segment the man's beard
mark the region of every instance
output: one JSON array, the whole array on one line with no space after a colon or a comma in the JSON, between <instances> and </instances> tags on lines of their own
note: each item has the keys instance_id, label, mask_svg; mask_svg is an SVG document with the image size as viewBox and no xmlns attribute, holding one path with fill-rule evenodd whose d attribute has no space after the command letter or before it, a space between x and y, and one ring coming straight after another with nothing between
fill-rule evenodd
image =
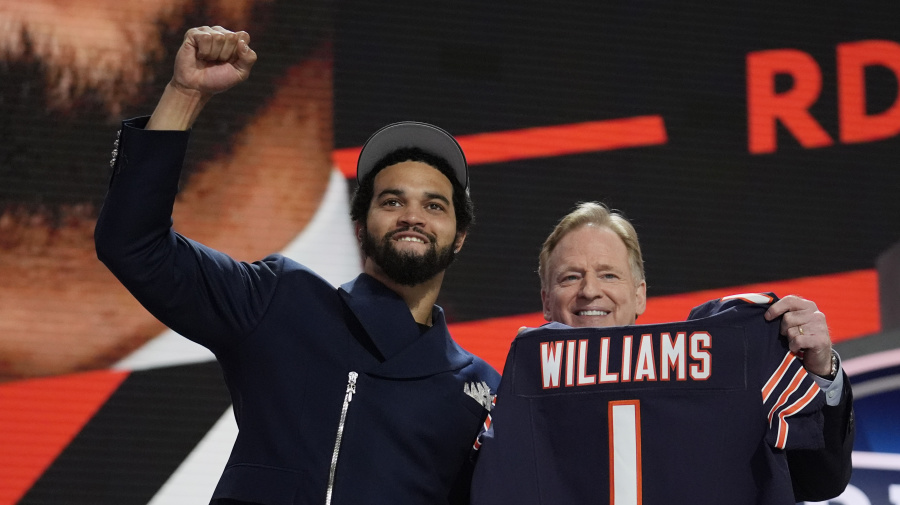
<instances>
[{"instance_id":1,"label":"man's beard","mask_svg":"<svg viewBox=\"0 0 900 505\"><path fill-rule=\"evenodd\" d=\"M389 278L400 285L413 286L423 283L431 279L448 268L455 258L455 253L452 244L438 251L435 237L416 227L395 230L386 234L379 244L369 232L367 228L363 234L362 245L363 252L374 261ZM411 230L427 236L429 240L430 247L424 254L420 255L408 252L400 252L395 249L391 237L397 233Z\"/></svg>"},{"instance_id":2,"label":"man's beard","mask_svg":"<svg viewBox=\"0 0 900 505\"><path fill-rule=\"evenodd\" d=\"M175 17L157 19L154 29L132 40L135 45L104 56L105 61L120 61L124 66L100 70L95 64L76 64L66 55L101 49L88 45L90 49L64 44L54 47L53 29L37 30L16 15L13 20L14 33L0 34L0 118L9 119L0 123L0 217L6 210L27 217L35 213L61 224L73 205L85 206L94 217L108 187L111 152L120 120L150 113L172 75L176 53L188 28L204 25L226 0L195 0ZM248 23L264 23L266 36L253 43L254 49L267 56L254 65L254 78L228 91L229 107L209 107L196 122L182 175L182 184L207 160L230 155L234 136L251 122L277 88L285 71L314 54L315 50L328 40L332 7L323 1L303 2L277 1L260 3Z\"/></svg>"}]
</instances>

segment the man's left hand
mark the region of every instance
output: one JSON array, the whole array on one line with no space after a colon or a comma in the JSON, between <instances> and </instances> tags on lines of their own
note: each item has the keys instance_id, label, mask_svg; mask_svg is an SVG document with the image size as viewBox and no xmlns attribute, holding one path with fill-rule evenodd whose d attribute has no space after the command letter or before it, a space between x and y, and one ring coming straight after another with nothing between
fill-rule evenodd
<instances>
[{"instance_id":1,"label":"man's left hand","mask_svg":"<svg viewBox=\"0 0 900 505\"><path fill-rule=\"evenodd\" d=\"M801 358L807 371L823 377L831 375L832 351L832 344L826 321L825 315L819 310L814 302L795 295L788 295L770 306L765 315L766 320L770 321L783 315L780 328L780 333L788 338L790 351Z\"/></svg>"}]
</instances>

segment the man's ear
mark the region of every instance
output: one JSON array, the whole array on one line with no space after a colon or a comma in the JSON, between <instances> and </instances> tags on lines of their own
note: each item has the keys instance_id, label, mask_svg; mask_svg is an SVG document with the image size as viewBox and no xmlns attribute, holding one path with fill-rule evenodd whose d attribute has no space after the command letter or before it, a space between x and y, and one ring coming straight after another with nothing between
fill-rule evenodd
<instances>
[{"instance_id":1,"label":"man's ear","mask_svg":"<svg viewBox=\"0 0 900 505\"><path fill-rule=\"evenodd\" d=\"M636 297L636 317L640 315L645 311L646 307L646 281L642 280L638 286L637 286L635 295Z\"/></svg>"},{"instance_id":2,"label":"man's ear","mask_svg":"<svg viewBox=\"0 0 900 505\"><path fill-rule=\"evenodd\" d=\"M543 312L544 319L549 322L552 322L550 310L548 306L547 299L547 292L543 287L540 292L542 304Z\"/></svg>"},{"instance_id":3,"label":"man's ear","mask_svg":"<svg viewBox=\"0 0 900 505\"><path fill-rule=\"evenodd\" d=\"M365 232L365 228L359 221L354 222L355 232L358 244L361 246L363 241L363 235Z\"/></svg>"},{"instance_id":4,"label":"man's ear","mask_svg":"<svg viewBox=\"0 0 900 505\"><path fill-rule=\"evenodd\" d=\"M457 232L454 242L454 248L453 246L454 253L459 253L462 247L468 232L462 231L464 232Z\"/></svg>"}]
</instances>

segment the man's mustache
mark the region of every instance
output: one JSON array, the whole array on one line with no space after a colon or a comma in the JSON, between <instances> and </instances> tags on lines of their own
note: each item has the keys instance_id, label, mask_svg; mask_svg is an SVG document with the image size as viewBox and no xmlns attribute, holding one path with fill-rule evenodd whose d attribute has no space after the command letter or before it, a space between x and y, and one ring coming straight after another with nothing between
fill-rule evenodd
<instances>
[{"instance_id":1,"label":"man's mustache","mask_svg":"<svg viewBox=\"0 0 900 505\"><path fill-rule=\"evenodd\" d=\"M424 235L428 239L430 244L436 244L436 235L431 234L416 226L408 226L406 227L399 228L385 234L384 239L385 242L389 241L395 234L411 231Z\"/></svg>"}]
</instances>

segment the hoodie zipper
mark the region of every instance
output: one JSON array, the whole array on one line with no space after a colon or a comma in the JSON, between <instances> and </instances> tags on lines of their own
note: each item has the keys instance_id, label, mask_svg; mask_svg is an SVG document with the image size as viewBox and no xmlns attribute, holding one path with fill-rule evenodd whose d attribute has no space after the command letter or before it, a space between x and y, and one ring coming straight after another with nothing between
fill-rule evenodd
<instances>
[{"instance_id":1,"label":"hoodie zipper","mask_svg":"<svg viewBox=\"0 0 900 505\"><path fill-rule=\"evenodd\" d=\"M331 504L337 463L343 436L344 427L349 406L353 396L356 392L356 383L358 376L357 372L352 371L348 373L348 381L337 432L335 444L332 456L325 503L327 505Z\"/></svg>"}]
</instances>

